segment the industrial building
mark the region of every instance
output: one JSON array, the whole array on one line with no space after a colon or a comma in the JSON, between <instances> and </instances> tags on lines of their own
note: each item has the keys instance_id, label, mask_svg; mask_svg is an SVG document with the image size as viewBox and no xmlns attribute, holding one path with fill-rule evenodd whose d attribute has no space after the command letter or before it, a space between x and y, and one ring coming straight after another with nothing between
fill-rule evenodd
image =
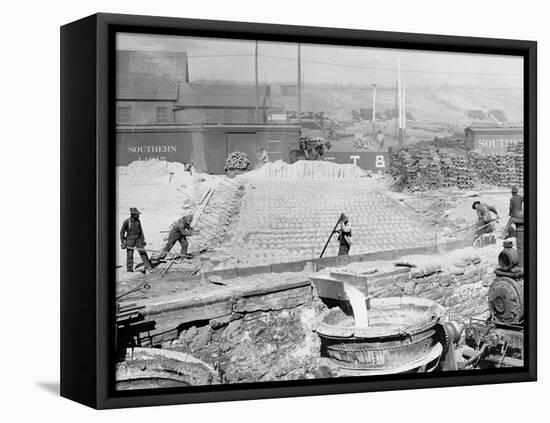
<instances>
[{"instance_id":1,"label":"industrial building","mask_svg":"<svg viewBox=\"0 0 550 423\"><path fill-rule=\"evenodd\" d=\"M174 110L175 104L178 99L178 85L189 81L187 54L183 52L164 52L120 50L117 54L116 115L116 123L123 125L134 125L169 124L174 123Z\"/></svg>"},{"instance_id":2,"label":"industrial building","mask_svg":"<svg viewBox=\"0 0 550 423\"><path fill-rule=\"evenodd\" d=\"M261 149L265 150L269 161L280 160L289 161L290 152L299 148L298 143L300 132L300 125L232 124L199 124L195 125L117 125L117 165L122 166L137 160L159 159L187 163L192 161L198 170L214 174L224 174L225 160L230 152L239 151L246 153L250 161L250 168L256 167L261 161Z\"/></svg>"},{"instance_id":3,"label":"industrial building","mask_svg":"<svg viewBox=\"0 0 550 423\"><path fill-rule=\"evenodd\" d=\"M267 85L256 86L252 85L190 83L186 52L171 52L117 51L116 124L117 165L126 165L136 160L162 159L186 163L192 161L198 170L218 174L224 173L225 160L230 152L239 151L247 153L253 169L267 155L268 160L289 160L289 151L297 149L300 132L300 125L278 124L267 124L271 105L271 88Z\"/></svg>"},{"instance_id":4,"label":"industrial building","mask_svg":"<svg viewBox=\"0 0 550 423\"><path fill-rule=\"evenodd\" d=\"M268 110L271 104L271 91L269 86L265 85L258 88L258 98L255 85L234 85L179 83L178 98L174 106L175 123L182 124L192 124L199 123L212 124L216 123L229 124L263 123L267 121ZM258 105L257 116L256 110Z\"/></svg>"},{"instance_id":5,"label":"industrial building","mask_svg":"<svg viewBox=\"0 0 550 423\"><path fill-rule=\"evenodd\" d=\"M516 127L498 126L475 126L473 125L465 129L465 147L468 149L489 154L502 154L507 152L511 148L523 143L524 137L523 126Z\"/></svg>"}]
</instances>

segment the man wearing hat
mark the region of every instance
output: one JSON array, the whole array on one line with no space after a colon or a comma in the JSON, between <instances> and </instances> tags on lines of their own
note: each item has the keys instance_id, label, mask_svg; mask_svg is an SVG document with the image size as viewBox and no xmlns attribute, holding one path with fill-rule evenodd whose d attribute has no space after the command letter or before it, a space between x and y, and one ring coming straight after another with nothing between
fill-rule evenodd
<instances>
[{"instance_id":1,"label":"man wearing hat","mask_svg":"<svg viewBox=\"0 0 550 423\"><path fill-rule=\"evenodd\" d=\"M194 216L191 214L187 214L173 223L170 229L167 242L161 253L154 259L160 260L166 257L176 242L179 242L181 249L181 256L187 256L188 244L187 237L197 233L190 227Z\"/></svg>"},{"instance_id":2,"label":"man wearing hat","mask_svg":"<svg viewBox=\"0 0 550 423\"><path fill-rule=\"evenodd\" d=\"M512 192L512 196L510 200L509 211L509 218L507 223L503 230L502 237L504 238L508 236L510 228L512 224L523 224L524 220L523 209L523 196L519 195L517 187L513 186L511 192Z\"/></svg>"},{"instance_id":3,"label":"man wearing hat","mask_svg":"<svg viewBox=\"0 0 550 423\"><path fill-rule=\"evenodd\" d=\"M133 272L133 262L134 250L137 250L144 264L146 270L153 270L147 254L144 248L146 245L144 234L139 217L140 213L138 209L133 206L130 210L130 217L124 221L120 232L121 248L127 250L127 272Z\"/></svg>"},{"instance_id":4,"label":"man wearing hat","mask_svg":"<svg viewBox=\"0 0 550 423\"><path fill-rule=\"evenodd\" d=\"M477 215L478 219L478 227L476 230L476 238L486 233L491 233L495 231L495 226L494 221L499 218L497 210L492 206L486 204L479 201L475 201L472 205L472 209L476 210ZM495 214L495 218L492 217L491 212Z\"/></svg>"},{"instance_id":5,"label":"man wearing hat","mask_svg":"<svg viewBox=\"0 0 550 423\"><path fill-rule=\"evenodd\" d=\"M339 229L335 232L339 233L338 239L339 243L339 248L338 255L349 255L349 251L351 246L351 239L350 239L352 235L348 217L343 213L342 213L340 217L339 225L340 225Z\"/></svg>"}]
</instances>

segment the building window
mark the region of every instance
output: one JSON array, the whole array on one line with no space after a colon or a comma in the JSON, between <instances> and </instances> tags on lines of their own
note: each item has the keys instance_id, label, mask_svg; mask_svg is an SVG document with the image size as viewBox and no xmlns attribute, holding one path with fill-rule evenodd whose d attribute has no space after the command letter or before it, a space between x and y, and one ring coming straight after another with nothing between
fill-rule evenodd
<instances>
[{"instance_id":1,"label":"building window","mask_svg":"<svg viewBox=\"0 0 550 423\"><path fill-rule=\"evenodd\" d=\"M224 123L231 123L232 117L232 111L229 109L224 109Z\"/></svg>"},{"instance_id":2,"label":"building window","mask_svg":"<svg viewBox=\"0 0 550 423\"><path fill-rule=\"evenodd\" d=\"M130 122L130 107L126 106L124 107L117 107L117 123L120 124L126 124Z\"/></svg>"},{"instance_id":3,"label":"building window","mask_svg":"<svg viewBox=\"0 0 550 423\"><path fill-rule=\"evenodd\" d=\"M256 122L255 115L255 110L248 110L247 121L249 123L254 123Z\"/></svg>"},{"instance_id":4,"label":"building window","mask_svg":"<svg viewBox=\"0 0 550 423\"><path fill-rule=\"evenodd\" d=\"M166 107L157 107L157 120L156 118L157 123L162 124L164 124L169 123L168 112L168 108Z\"/></svg>"}]
</instances>

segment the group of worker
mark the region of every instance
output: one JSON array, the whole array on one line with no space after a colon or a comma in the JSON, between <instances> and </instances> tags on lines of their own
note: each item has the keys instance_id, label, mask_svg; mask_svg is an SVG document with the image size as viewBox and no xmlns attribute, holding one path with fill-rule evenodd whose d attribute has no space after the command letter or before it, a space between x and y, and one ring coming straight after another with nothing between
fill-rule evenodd
<instances>
[{"instance_id":1,"label":"group of worker","mask_svg":"<svg viewBox=\"0 0 550 423\"><path fill-rule=\"evenodd\" d=\"M495 223L499 218L498 212L495 207L477 200L472 204L472 208L476 211L477 216L476 233L476 238L484 234L495 232L496 228ZM517 187L512 187L511 191L512 195L509 202L509 218L500 236L502 238L507 238L511 235L510 232L512 225L518 226L524 224L523 203L523 196L519 195ZM339 219L337 226L333 233L338 233L339 250L337 255L348 255L351 247L351 239L352 233L348 217L342 213Z\"/></svg>"},{"instance_id":2,"label":"group of worker","mask_svg":"<svg viewBox=\"0 0 550 423\"><path fill-rule=\"evenodd\" d=\"M162 251L156 253L149 259L147 252L144 232L139 218L140 214L139 209L132 207L130 211L130 217L124 221L120 232L121 248L127 250L127 272L133 272L134 268L133 258L135 249L139 253L144 265L144 272L152 271L155 265L165 258L175 244L178 241L181 247L180 257L186 257L188 250L188 237L196 233L191 226L193 215L187 214L172 224L169 232L167 241ZM495 223L499 218L496 208L477 200L472 205L472 209L476 210L477 218L476 237L486 234L495 232ZM500 237L507 238L510 234L511 225L522 225L524 220L523 211L523 197L518 194L518 188L512 187L512 196L509 203L509 218ZM350 254L352 232L348 217L342 212L332 235L338 234L339 249L338 256Z\"/></svg>"},{"instance_id":3,"label":"group of worker","mask_svg":"<svg viewBox=\"0 0 550 423\"><path fill-rule=\"evenodd\" d=\"M496 231L495 223L499 218L496 208L480 201L474 201L471 208L476 211L477 217L476 237L489 233L492 233ZM519 195L517 187L512 187L511 191L512 195L509 202L509 218L500 236L502 238L507 238L511 235L510 232L512 225L523 225L524 221L523 206L523 196Z\"/></svg>"},{"instance_id":4,"label":"group of worker","mask_svg":"<svg viewBox=\"0 0 550 423\"><path fill-rule=\"evenodd\" d=\"M133 259L135 249L139 254L143 263L145 272L151 272L155 266L166 257L177 241L181 248L180 257L188 257L188 244L187 237L196 234L197 231L193 230L191 225L193 218L193 214L186 214L171 225L166 243L163 249L159 252L155 252L150 260L147 253L145 237L142 225L140 219L140 211L133 206L130 210L130 217L123 222L120 232L121 248L127 251L126 267L128 272L134 272L134 264Z\"/></svg>"}]
</instances>

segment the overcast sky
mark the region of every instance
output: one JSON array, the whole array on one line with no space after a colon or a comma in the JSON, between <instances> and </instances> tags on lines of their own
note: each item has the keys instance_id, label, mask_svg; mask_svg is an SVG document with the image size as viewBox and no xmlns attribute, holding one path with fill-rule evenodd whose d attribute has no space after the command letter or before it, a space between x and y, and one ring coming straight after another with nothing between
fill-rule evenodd
<instances>
[{"instance_id":1,"label":"overcast sky","mask_svg":"<svg viewBox=\"0 0 550 423\"><path fill-rule=\"evenodd\" d=\"M306 83L340 83L394 85L397 77L398 60L401 64L403 83L412 86L467 85L485 87L523 87L523 59L519 57L454 53L427 52L406 50L302 44L302 72ZM122 50L175 51L188 52L190 81L201 79L214 79L247 82L254 82L254 59L255 41L138 34L118 34L117 48ZM259 78L261 82L295 82L297 77L297 44L259 41Z\"/></svg>"}]
</instances>

